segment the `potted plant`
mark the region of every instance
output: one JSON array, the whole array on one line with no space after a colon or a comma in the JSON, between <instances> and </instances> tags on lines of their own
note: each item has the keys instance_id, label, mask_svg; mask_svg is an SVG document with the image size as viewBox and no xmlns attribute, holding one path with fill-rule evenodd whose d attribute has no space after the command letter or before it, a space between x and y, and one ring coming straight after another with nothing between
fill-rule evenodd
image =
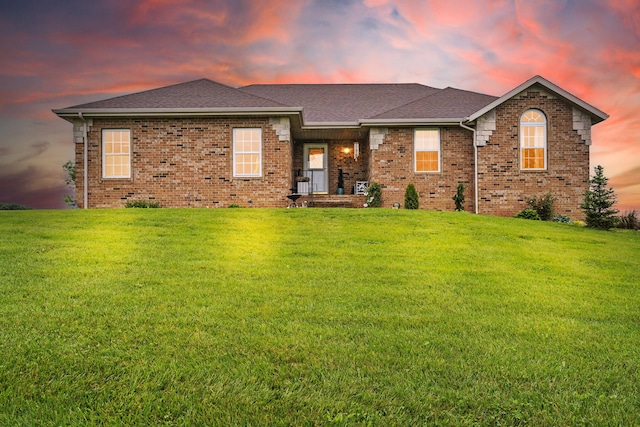
<instances>
[{"instance_id":1,"label":"potted plant","mask_svg":"<svg viewBox=\"0 0 640 427\"><path fill-rule=\"evenodd\" d=\"M307 195L309 194L309 184L310 178L306 176L298 176L296 177L297 187L297 192L298 194Z\"/></svg>"},{"instance_id":2,"label":"potted plant","mask_svg":"<svg viewBox=\"0 0 640 427\"><path fill-rule=\"evenodd\" d=\"M337 194L342 195L340 194L344 194L344 182L343 171L340 167L338 177Z\"/></svg>"}]
</instances>

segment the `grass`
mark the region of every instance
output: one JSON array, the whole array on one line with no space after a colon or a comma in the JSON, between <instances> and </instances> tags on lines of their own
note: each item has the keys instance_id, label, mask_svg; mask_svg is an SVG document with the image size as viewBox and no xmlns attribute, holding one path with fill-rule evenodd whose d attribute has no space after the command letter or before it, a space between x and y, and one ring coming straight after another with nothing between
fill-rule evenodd
<instances>
[{"instance_id":1,"label":"grass","mask_svg":"<svg viewBox=\"0 0 640 427\"><path fill-rule=\"evenodd\" d=\"M421 425L640 425L640 233L626 230L603 232L562 224L426 211L311 209L127 210L0 212L0 425Z\"/></svg>"}]
</instances>

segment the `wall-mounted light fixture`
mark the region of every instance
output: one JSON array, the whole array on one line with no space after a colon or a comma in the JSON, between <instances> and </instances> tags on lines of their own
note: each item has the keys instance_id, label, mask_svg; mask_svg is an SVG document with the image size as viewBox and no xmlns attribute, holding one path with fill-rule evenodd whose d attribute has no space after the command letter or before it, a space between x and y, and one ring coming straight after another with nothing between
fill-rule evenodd
<instances>
[{"instance_id":1,"label":"wall-mounted light fixture","mask_svg":"<svg viewBox=\"0 0 640 427\"><path fill-rule=\"evenodd\" d=\"M343 153L345 154L349 154L351 150L350 147L344 147L342 150Z\"/></svg>"}]
</instances>

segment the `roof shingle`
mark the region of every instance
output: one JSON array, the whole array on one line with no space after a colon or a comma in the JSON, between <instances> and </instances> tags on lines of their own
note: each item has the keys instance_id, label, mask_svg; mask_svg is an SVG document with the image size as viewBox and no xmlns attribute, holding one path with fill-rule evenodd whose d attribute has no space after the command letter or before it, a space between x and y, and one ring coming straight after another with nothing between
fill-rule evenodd
<instances>
[{"instance_id":1,"label":"roof shingle","mask_svg":"<svg viewBox=\"0 0 640 427\"><path fill-rule=\"evenodd\" d=\"M258 108L267 107L282 107L283 105L273 100L265 99L207 79L201 79L193 81L135 93L75 106L69 109L105 109L148 108L152 109L165 108L223 108L254 107Z\"/></svg>"},{"instance_id":2,"label":"roof shingle","mask_svg":"<svg viewBox=\"0 0 640 427\"><path fill-rule=\"evenodd\" d=\"M360 120L374 117L386 111L438 92L438 89L418 84L295 84L263 85L252 85L239 88L243 92L269 99L293 107L304 107L304 119L306 123L329 122L356 123Z\"/></svg>"},{"instance_id":3,"label":"roof shingle","mask_svg":"<svg viewBox=\"0 0 640 427\"><path fill-rule=\"evenodd\" d=\"M374 117L376 119L463 119L497 99L497 97L453 88L449 87L415 101L384 112Z\"/></svg>"}]
</instances>

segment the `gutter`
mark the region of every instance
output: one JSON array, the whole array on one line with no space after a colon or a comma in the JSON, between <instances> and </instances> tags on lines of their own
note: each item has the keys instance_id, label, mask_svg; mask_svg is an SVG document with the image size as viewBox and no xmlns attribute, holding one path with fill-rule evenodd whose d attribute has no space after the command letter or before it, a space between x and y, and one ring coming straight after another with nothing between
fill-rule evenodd
<instances>
[{"instance_id":1,"label":"gutter","mask_svg":"<svg viewBox=\"0 0 640 427\"><path fill-rule=\"evenodd\" d=\"M302 108L298 107L260 107L256 108L236 107L229 107L225 108L109 108L83 109L71 108L52 110L56 115L63 118L68 117L74 117L81 113L86 117L169 117L192 116L241 116L251 115L260 116L283 115L294 115L302 113Z\"/></svg>"},{"instance_id":2,"label":"gutter","mask_svg":"<svg viewBox=\"0 0 640 427\"><path fill-rule=\"evenodd\" d=\"M474 204L475 208L475 214L479 214L479 209L478 204L479 200L478 191L479 187L478 180L478 148L476 142L476 129L470 127L463 124L462 120L458 123L461 128L469 130L473 132L474 159L474 192L475 200Z\"/></svg>"},{"instance_id":3,"label":"gutter","mask_svg":"<svg viewBox=\"0 0 640 427\"><path fill-rule=\"evenodd\" d=\"M88 136L87 121L83 116L82 112L78 112L78 116L83 123L83 209L88 209Z\"/></svg>"}]
</instances>

